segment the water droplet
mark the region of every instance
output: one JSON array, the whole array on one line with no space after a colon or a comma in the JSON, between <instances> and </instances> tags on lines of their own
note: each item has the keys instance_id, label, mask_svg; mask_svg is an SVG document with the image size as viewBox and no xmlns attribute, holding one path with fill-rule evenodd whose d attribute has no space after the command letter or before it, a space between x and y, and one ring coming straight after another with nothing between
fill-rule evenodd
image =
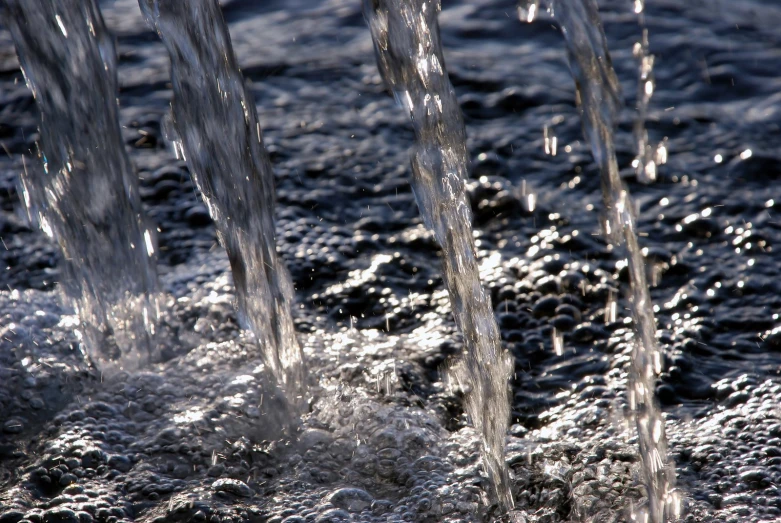
<instances>
[{"instance_id":1,"label":"water droplet","mask_svg":"<svg viewBox=\"0 0 781 523\"><path fill-rule=\"evenodd\" d=\"M63 35L67 38L68 34L63 22L59 14L58 13L55 17L57 23Z\"/></svg>"},{"instance_id":2,"label":"water droplet","mask_svg":"<svg viewBox=\"0 0 781 523\"><path fill-rule=\"evenodd\" d=\"M552 342L554 353L558 356L562 356L564 351L564 342L563 333L559 332L555 327L552 331Z\"/></svg>"},{"instance_id":3,"label":"water droplet","mask_svg":"<svg viewBox=\"0 0 781 523\"><path fill-rule=\"evenodd\" d=\"M518 16L521 22L529 23L533 22L536 16L539 9L539 0L519 0L518 9Z\"/></svg>"}]
</instances>

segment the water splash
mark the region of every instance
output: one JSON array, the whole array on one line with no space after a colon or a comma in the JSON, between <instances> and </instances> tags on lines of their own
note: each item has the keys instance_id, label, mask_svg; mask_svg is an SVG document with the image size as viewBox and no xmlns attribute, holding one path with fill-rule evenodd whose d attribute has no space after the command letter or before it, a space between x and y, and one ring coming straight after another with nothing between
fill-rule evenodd
<instances>
[{"instance_id":1,"label":"water splash","mask_svg":"<svg viewBox=\"0 0 781 523\"><path fill-rule=\"evenodd\" d=\"M628 385L629 402L638 434L643 476L648 496L647 517L654 523L680 516L680 498L675 489L675 470L667 455L667 442L664 419L655 401L654 394L656 378L661 371L662 355L655 338L656 324L646 276L646 267L636 234L635 206L619 175L614 140L614 123L622 105L619 84L612 65L595 0L555 0L554 12L566 41L571 71L576 84L578 103L585 135L589 142L594 158L600 169L605 213L604 227L607 238L616 249L624 249L630 276L630 295L636 338L632 351Z\"/></svg>"},{"instance_id":2,"label":"water splash","mask_svg":"<svg viewBox=\"0 0 781 523\"><path fill-rule=\"evenodd\" d=\"M137 178L125 152L118 120L116 64L115 49L95 1L37 0L7 0L0 10L13 38L26 80L41 113L40 140L37 151L44 167L30 166L21 175L22 194L29 218L58 243L63 255L62 286L66 301L77 309L81 326L76 331L88 356L105 373L135 369L157 359L160 351L155 342L158 305L154 228L147 224L141 207Z\"/></svg>"},{"instance_id":3,"label":"water splash","mask_svg":"<svg viewBox=\"0 0 781 523\"><path fill-rule=\"evenodd\" d=\"M441 7L439 0L364 0L364 13L371 31L379 68L386 84L410 115L416 135L416 144L412 152L413 190L426 224L434 233L444 252L444 278L449 294L456 322L464 336L466 351L463 360L453 367L449 378L467 392L466 409L482 438L484 463L500 503L507 509L513 506L508 471L504 461L505 439L510 414L508 381L513 369L510 357L502 347L489 296L481 285L471 225L471 214L465 191L465 182L468 176L465 126L454 90L445 69L437 19Z\"/></svg>"},{"instance_id":4,"label":"water splash","mask_svg":"<svg viewBox=\"0 0 781 523\"><path fill-rule=\"evenodd\" d=\"M217 227L221 242L227 250L237 295L240 320L256 337L264 360L293 402L304 397L305 371L302 351L296 337L290 308L293 301L293 288L290 277L276 250L274 215L275 193L273 170L264 144L253 98L246 88L235 58L227 28L216 0L195 0L184 2L169 0L141 0L140 4L148 22L158 33L170 54L174 97L172 102L173 124L180 140L176 145L180 154L185 157Z\"/></svg>"}]
</instances>

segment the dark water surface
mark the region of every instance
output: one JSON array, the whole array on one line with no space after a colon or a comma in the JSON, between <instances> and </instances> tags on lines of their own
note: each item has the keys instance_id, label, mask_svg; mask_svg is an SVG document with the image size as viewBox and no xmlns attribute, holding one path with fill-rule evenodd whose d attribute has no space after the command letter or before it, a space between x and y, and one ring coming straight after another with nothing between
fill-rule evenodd
<instances>
[{"instance_id":1,"label":"dark water surface","mask_svg":"<svg viewBox=\"0 0 781 523\"><path fill-rule=\"evenodd\" d=\"M7 152L0 159L0 433L0 521L235 521L493 521L499 519L487 500L476 434L467 425L460 396L445 390L441 365L461 349L439 269L438 250L421 222L408 182L412 126L382 85L359 2L303 0L223 3L236 53L253 95L276 174L278 247L296 285L295 321L317 391L299 444L274 443L279 425L253 345L239 335L228 262L185 165L168 150L161 127L171 99L167 55L132 0L104 2L106 22L118 37L121 124L131 160L139 171L143 204L159 228L160 274L181 344L167 349L165 364L102 385L75 348L74 321L59 305L56 245L25 222L15 184L22 167L37 168L29 152L37 139L37 113L6 31L0 32L0 140ZM781 107L781 6L773 1L647 1L645 18L657 85L647 113L650 142L668 141L669 160L651 186L636 183L633 132L637 66L631 50L642 34L630 1L600 2L609 45L626 102L616 135L619 166L637 203L640 243L658 270L658 285L652 289L665 368L656 392L666 415L670 450L691 521L773 521L781 517L781 355L779 254L781 219L777 217ZM511 0L445 1L440 21L447 68L466 120L472 179L470 188L483 280L489 287L504 342L515 358L511 435L507 442L517 521L621 521L642 500L636 440L623 421L631 329L625 296L628 275L599 236L600 180L581 131L561 36L550 18L521 25ZM544 133L557 136L557 155L545 154ZM611 297L618 297L616 321L604 321ZM530 212L529 193L538 201Z\"/></svg>"}]
</instances>

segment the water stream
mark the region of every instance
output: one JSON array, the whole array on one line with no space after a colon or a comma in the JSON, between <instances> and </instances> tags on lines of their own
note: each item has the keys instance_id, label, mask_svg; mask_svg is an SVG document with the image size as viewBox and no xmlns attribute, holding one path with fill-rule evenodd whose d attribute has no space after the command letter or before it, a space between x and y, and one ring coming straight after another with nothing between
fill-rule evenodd
<instances>
[{"instance_id":1,"label":"water stream","mask_svg":"<svg viewBox=\"0 0 781 523\"><path fill-rule=\"evenodd\" d=\"M595 0L557 0L551 4L553 15L560 24L568 49L571 72L576 84L578 101L584 132L601 174L604 210L604 232L610 243L627 261L630 278L630 301L636 338L633 345L627 386L630 406L638 437L643 479L647 490L648 506L634 515L655 523L680 516L681 502L675 487L675 466L668 458L664 418L654 398L656 379L662 368L662 354L656 340L656 324L646 276L646 268L636 231L635 205L620 176L614 141L614 123L622 105L620 87L613 68Z\"/></svg>"},{"instance_id":2,"label":"water stream","mask_svg":"<svg viewBox=\"0 0 781 523\"><path fill-rule=\"evenodd\" d=\"M387 86L410 115L415 132L416 142L412 152L413 190L425 223L433 232L443 251L443 272L456 322L463 335L466 349L463 358L450 369L450 379L466 392L466 410L482 439L484 464L500 504L507 508L513 506L504 454L509 415L508 381L514 368L510 357L503 348L489 297L481 285L471 224L470 207L465 193L468 159L464 122L455 92L445 69L437 19L440 9L439 0L364 0L364 13L371 31L380 72Z\"/></svg>"},{"instance_id":3,"label":"water stream","mask_svg":"<svg viewBox=\"0 0 781 523\"><path fill-rule=\"evenodd\" d=\"M62 256L63 278L61 284L67 302L76 309L81 321L77 332L83 348L94 364L106 375L121 370L135 370L158 358L159 349L155 337L158 318L158 302L154 228L147 223L142 210L138 189L138 180L126 154L118 121L116 59L114 45L94 0L79 2L60 0L7 0L2 9L3 21L11 31L27 83L33 94L41 116L38 156L44 164L27 165L21 179L23 199L30 219L58 243Z\"/></svg>"},{"instance_id":4,"label":"water stream","mask_svg":"<svg viewBox=\"0 0 781 523\"><path fill-rule=\"evenodd\" d=\"M232 49L230 37L218 4L213 0L176 1L170 0L142 0L140 4L149 24L153 26L169 51L174 95L172 105L174 126L179 138L176 145L179 155L185 158L218 229L220 240L228 252L238 303L240 322L254 334L265 362L293 401L301 400L305 384L305 372L302 351L296 337L291 312L293 286L287 270L276 252L274 212L275 194L273 170L264 144L253 97L247 90Z\"/></svg>"}]
</instances>

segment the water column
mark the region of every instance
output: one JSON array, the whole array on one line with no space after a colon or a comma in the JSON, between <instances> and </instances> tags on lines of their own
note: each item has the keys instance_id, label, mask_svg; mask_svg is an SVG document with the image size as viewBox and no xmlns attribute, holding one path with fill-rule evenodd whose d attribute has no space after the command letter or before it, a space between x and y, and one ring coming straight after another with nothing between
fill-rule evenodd
<instances>
[{"instance_id":1,"label":"water column","mask_svg":"<svg viewBox=\"0 0 781 523\"><path fill-rule=\"evenodd\" d=\"M466 392L466 410L482 439L483 461L499 502L507 509L513 506L504 454L506 433L510 415L508 382L513 369L511 358L503 349L490 298L481 285L471 225L471 212L465 189L468 162L465 126L456 96L445 69L437 19L440 8L440 0L364 0L364 14L370 27L380 71L386 84L410 115L415 131L416 143L412 152L412 185L424 222L434 233L443 250L444 280L448 290L455 320L463 335L466 348L464 356L451 370L450 378Z\"/></svg>"},{"instance_id":2,"label":"water column","mask_svg":"<svg viewBox=\"0 0 781 523\"><path fill-rule=\"evenodd\" d=\"M656 379L662 368L662 354L655 338L656 326L653 307L646 278L645 262L637 239L634 203L620 177L614 141L614 124L622 105L620 87L612 65L595 0L556 0L551 3L554 16L561 26L568 50L571 72L576 84L579 110L581 114L584 132L600 170L605 214L604 228L607 238L617 251L626 257L630 276L630 301L635 332L627 387L630 406L638 435L643 477L648 497L647 515L653 523L680 516L680 499L675 489L675 467L668 458L664 419L654 397Z\"/></svg>"},{"instance_id":3,"label":"water column","mask_svg":"<svg viewBox=\"0 0 781 523\"><path fill-rule=\"evenodd\" d=\"M5 24L11 32L26 80L40 111L41 119L38 153L43 165L28 165L21 176L22 194L30 219L59 244L63 259L61 283L66 302L77 310L81 325L76 331L88 356L104 372L135 369L157 358L159 352L154 339L158 313L157 278L155 266L155 237L142 212L137 178L126 154L118 121L116 59L114 45L94 0L5 0L0 10Z\"/></svg>"},{"instance_id":4,"label":"water column","mask_svg":"<svg viewBox=\"0 0 781 523\"><path fill-rule=\"evenodd\" d=\"M246 88L233 51L228 30L216 0L141 0L140 4L149 24L156 30L169 52L174 96L172 103L173 121L179 140L176 146L185 158L196 183L204 197L230 261L237 297L240 323L255 335L263 360L294 402L303 394L305 376L303 355L295 334L291 311L293 288L289 275L276 250L274 213L275 191L273 170L265 148L253 98Z\"/></svg>"}]
</instances>

